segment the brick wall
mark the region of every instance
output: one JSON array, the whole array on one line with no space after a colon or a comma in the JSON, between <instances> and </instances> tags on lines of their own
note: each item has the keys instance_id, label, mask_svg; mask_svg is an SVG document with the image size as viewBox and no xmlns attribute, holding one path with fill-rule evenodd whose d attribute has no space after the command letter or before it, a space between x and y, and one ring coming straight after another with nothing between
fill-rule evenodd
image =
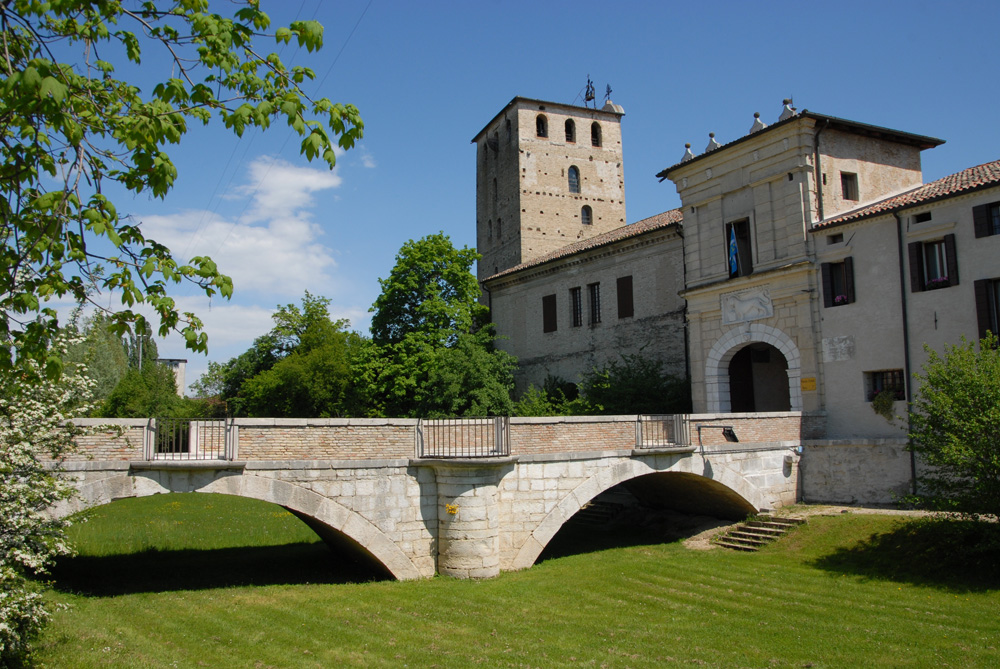
<instances>
[{"instance_id":1,"label":"brick wall","mask_svg":"<svg viewBox=\"0 0 1000 669\"><path fill-rule=\"evenodd\" d=\"M104 461L119 461L140 460L144 458L143 440L145 427L148 423L148 419L74 419L73 424L84 428L93 429L101 426L114 425L120 426L123 430L121 435L115 430L103 430L87 435L76 438L76 449L67 455L65 462L75 462L91 460Z\"/></svg>"},{"instance_id":2,"label":"brick wall","mask_svg":"<svg viewBox=\"0 0 1000 669\"><path fill-rule=\"evenodd\" d=\"M416 419L235 419L239 434L238 460L301 460L332 459L337 460L403 458L414 457Z\"/></svg>"},{"instance_id":3,"label":"brick wall","mask_svg":"<svg viewBox=\"0 0 1000 669\"><path fill-rule=\"evenodd\" d=\"M826 418L822 413L777 412L775 413L735 413L713 414L693 414L686 417L691 445L721 445L727 443L722 430L723 426L732 427L740 443L764 443L792 441L822 437Z\"/></svg>"},{"instance_id":4,"label":"brick wall","mask_svg":"<svg viewBox=\"0 0 1000 669\"><path fill-rule=\"evenodd\" d=\"M635 448L635 416L610 416L606 417L566 417L512 418L510 427L511 441L511 455L608 450L629 450Z\"/></svg>"}]
</instances>

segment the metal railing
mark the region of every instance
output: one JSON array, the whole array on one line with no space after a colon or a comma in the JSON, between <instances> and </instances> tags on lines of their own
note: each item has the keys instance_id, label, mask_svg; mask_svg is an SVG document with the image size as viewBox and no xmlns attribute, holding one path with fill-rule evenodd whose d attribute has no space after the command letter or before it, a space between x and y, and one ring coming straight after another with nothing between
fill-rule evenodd
<instances>
[{"instance_id":1,"label":"metal railing","mask_svg":"<svg viewBox=\"0 0 1000 669\"><path fill-rule=\"evenodd\" d=\"M237 453L237 432L232 420L208 420L165 418L150 419L146 432L145 454L147 460L234 460Z\"/></svg>"},{"instance_id":2,"label":"metal railing","mask_svg":"<svg viewBox=\"0 0 1000 669\"><path fill-rule=\"evenodd\" d=\"M636 448L654 448L678 446L688 446L690 441L686 426L686 422L683 415L638 415L636 425Z\"/></svg>"},{"instance_id":3,"label":"metal railing","mask_svg":"<svg viewBox=\"0 0 1000 669\"><path fill-rule=\"evenodd\" d=\"M505 417L475 418L419 419L416 428L416 457L421 458L481 458L506 456L510 454L509 419Z\"/></svg>"}]
</instances>

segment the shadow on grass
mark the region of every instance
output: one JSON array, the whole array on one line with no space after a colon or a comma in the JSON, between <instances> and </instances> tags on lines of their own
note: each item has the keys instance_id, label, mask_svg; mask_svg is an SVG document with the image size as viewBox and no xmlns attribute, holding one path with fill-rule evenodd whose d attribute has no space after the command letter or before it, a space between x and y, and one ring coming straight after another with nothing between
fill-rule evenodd
<instances>
[{"instance_id":1,"label":"shadow on grass","mask_svg":"<svg viewBox=\"0 0 1000 669\"><path fill-rule=\"evenodd\" d=\"M709 528L729 524L730 521L665 510L637 509L619 517L606 525L597 525L580 520L575 516L568 521L550 541L536 561L540 563L546 560L619 548L659 545L673 543L686 539Z\"/></svg>"},{"instance_id":2,"label":"shadow on grass","mask_svg":"<svg viewBox=\"0 0 1000 669\"><path fill-rule=\"evenodd\" d=\"M963 592L976 591L980 592L1000 589L1000 524L987 522L944 518L925 518L903 523L889 532L877 533L850 546L840 548L811 562L812 566L831 572L941 588Z\"/></svg>"},{"instance_id":3,"label":"shadow on grass","mask_svg":"<svg viewBox=\"0 0 1000 669\"><path fill-rule=\"evenodd\" d=\"M340 556L321 542L258 547L248 547L202 550L159 551L154 549L139 553L107 556L78 556L61 560L52 571L55 590L94 597L106 597L127 594L234 587L252 585L285 585L354 583L388 579L384 573L362 563L355 563Z\"/></svg>"}]
</instances>

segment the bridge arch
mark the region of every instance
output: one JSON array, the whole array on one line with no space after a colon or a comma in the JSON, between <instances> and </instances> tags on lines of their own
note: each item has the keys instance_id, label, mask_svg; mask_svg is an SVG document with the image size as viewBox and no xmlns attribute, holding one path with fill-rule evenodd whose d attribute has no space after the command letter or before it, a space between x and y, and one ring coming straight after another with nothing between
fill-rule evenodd
<instances>
[{"instance_id":1,"label":"bridge arch","mask_svg":"<svg viewBox=\"0 0 1000 669\"><path fill-rule=\"evenodd\" d=\"M174 492L196 492L226 494L256 499L282 506L304 521L324 539L332 538L323 532L323 528L330 528L335 539L347 539L339 543L352 545L381 565L397 580L417 579L423 576L407 555L380 529L358 513L309 489L274 478L243 474L232 471L218 471L208 480L200 476L193 486L194 477L177 477L178 471L149 470L132 473L122 473L77 485L79 494L72 503L59 505L53 512L60 517L127 497L141 497Z\"/></svg>"},{"instance_id":2,"label":"bridge arch","mask_svg":"<svg viewBox=\"0 0 1000 669\"><path fill-rule=\"evenodd\" d=\"M511 569L524 569L532 566L550 541L569 519L585 505L600 494L619 484L649 477L659 478L658 485L664 480L680 481L688 490L694 489L728 498L734 506L749 514L767 506L765 496L755 486L734 470L722 464L711 463L703 458L682 458L665 470L652 467L646 458L630 458L612 467L604 467L579 485L559 502L538 525L522 545L511 564Z\"/></svg>"}]
</instances>

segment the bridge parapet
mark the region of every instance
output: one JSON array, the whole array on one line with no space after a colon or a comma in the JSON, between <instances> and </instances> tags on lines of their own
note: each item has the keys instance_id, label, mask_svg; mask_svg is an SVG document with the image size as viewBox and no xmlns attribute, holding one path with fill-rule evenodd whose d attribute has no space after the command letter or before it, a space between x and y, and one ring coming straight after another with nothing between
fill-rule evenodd
<instances>
[{"instance_id":1,"label":"bridge parapet","mask_svg":"<svg viewBox=\"0 0 1000 669\"><path fill-rule=\"evenodd\" d=\"M165 427L153 419L79 419L77 424L94 426L112 423L123 426L123 436L110 431L82 437L68 460L137 461L202 459L223 461L354 460L458 457L481 458L597 451L616 451L694 446L700 448L722 446L737 439L741 444L789 442L823 438L823 414L787 413L699 414L648 416L570 416L432 420L392 418L315 419L241 418L224 421L188 421L189 437L164 442Z\"/></svg>"}]
</instances>

